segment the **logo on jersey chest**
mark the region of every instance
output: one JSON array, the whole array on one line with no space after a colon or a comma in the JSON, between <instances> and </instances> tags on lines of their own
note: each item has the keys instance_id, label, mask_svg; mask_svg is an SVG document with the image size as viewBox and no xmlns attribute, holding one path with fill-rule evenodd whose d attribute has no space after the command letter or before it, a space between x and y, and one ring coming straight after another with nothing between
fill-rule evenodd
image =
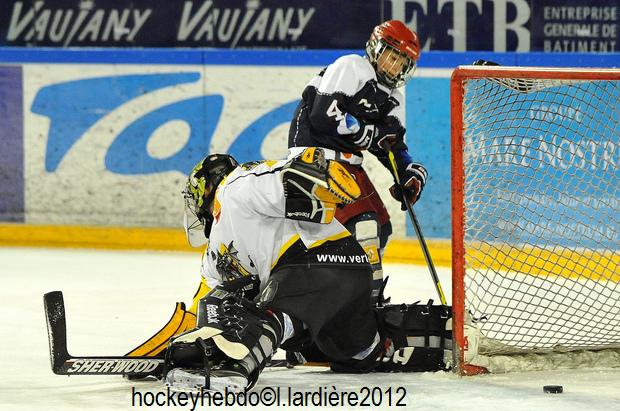
<instances>
[{"instance_id":1,"label":"logo on jersey chest","mask_svg":"<svg viewBox=\"0 0 620 411\"><path fill-rule=\"evenodd\" d=\"M218 252L211 251L211 255L212 259L216 260L216 265L218 272L222 275L223 279L229 281L245 276L249 276L253 274L243 265L238 256L238 250L235 248L233 240L227 245L221 242L217 251ZM250 258L250 267L254 267L253 263Z\"/></svg>"},{"instance_id":2,"label":"logo on jersey chest","mask_svg":"<svg viewBox=\"0 0 620 411\"><path fill-rule=\"evenodd\" d=\"M372 106L366 98L364 98L359 101L359 105L361 105L366 108L368 109L372 108Z\"/></svg>"}]
</instances>

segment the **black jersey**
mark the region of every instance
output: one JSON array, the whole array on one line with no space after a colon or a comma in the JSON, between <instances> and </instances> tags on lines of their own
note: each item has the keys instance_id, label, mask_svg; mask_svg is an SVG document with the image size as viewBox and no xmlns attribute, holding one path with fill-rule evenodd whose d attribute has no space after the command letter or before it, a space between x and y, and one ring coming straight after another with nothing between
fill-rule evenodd
<instances>
[{"instance_id":1,"label":"black jersey","mask_svg":"<svg viewBox=\"0 0 620 411\"><path fill-rule=\"evenodd\" d=\"M391 90L378 83L374 68L367 59L358 55L347 55L339 58L311 80L303 91L302 100L297 108L289 128L288 148L317 146L341 152L352 153L361 158L361 151L367 148L366 144L377 123L389 123L399 130L400 140L395 148L399 151L408 149L404 143L404 95L398 90Z\"/></svg>"}]
</instances>

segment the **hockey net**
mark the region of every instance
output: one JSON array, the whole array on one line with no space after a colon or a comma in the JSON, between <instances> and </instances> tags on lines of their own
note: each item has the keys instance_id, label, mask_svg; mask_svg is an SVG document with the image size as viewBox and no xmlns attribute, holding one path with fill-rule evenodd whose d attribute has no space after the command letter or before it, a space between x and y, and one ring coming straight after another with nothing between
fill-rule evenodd
<instances>
[{"instance_id":1,"label":"hockey net","mask_svg":"<svg viewBox=\"0 0 620 411\"><path fill-rule=\"evenodd\" d=\"M451 80L453 244L453 290L455 369L462 374L586 366L620 366L620 69L552 69L505 67L464 66L456 69Z\"/></svg>"}]
</instances>

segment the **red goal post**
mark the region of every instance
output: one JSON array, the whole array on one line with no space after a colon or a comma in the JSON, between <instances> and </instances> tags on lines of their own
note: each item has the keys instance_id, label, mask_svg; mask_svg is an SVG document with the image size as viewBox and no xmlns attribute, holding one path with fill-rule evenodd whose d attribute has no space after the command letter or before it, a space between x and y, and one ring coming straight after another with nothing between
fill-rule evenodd
<instances>
[{"instance_id":1,"label":"red goal post","mask_svg":"<svg viewBox=\"0 0 620 411\"><path fill-rule=\"evenodd\" d=\"M517 370L552 368L554 361L541 358L567 353L574 357L592 351L608 355L620 365L620 219L620 163L620 69L541 68L489 66L461 66L454 70L451 80L452 258L453 269L452 292L455 371L465 375L481 373L510 371L505 363L517 364ZM540 365L530 365L540 358Z\"/></svg>"}]
</instances>

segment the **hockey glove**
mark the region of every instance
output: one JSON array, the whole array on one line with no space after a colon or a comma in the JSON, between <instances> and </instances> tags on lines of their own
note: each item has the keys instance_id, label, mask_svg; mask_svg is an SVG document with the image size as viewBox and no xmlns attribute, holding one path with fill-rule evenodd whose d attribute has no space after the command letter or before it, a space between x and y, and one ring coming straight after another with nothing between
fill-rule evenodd
<instances>
[{"instance_id":1,"label":"hockey glove","mask_svg":"<svg viewBox=\"0 0 620 411\"><path fill-rule=\"evenodd\" d=\"M312 147L307 149L299 156L293 159L286 165L281 174L286 201L285 206L285 217L290 219L323 223L331 222L335 214L336 205L349 204L356 200L361 194L360 188L351 175L342 165L334 161L325 160L323 149Z\"/></svg>"},{"instance_id":2,"label":"hockey glove","mask_svg":"<svg viewBox=\"0 0 620 411\"><path fill-rule=\"evenodd\" d=\"M401 184L394 184L390 189L391 195L397 200L401 202L401 210L406 210L406 205L403 200L403 188L404 190L405 200L411 205L415 204L420 196L427 179L427 171L420 163L409 163L403 170L399 171L399 175Z\"/></svg>"},{"instance_id":3,"label":"hockey glove","mask_svg":"<svg viewBox=\"0 0 620 411\"><path fill-rule=\"evenodd\" d=\"M500 64L492 61L482 59L478 59L472 63L472 65L479 66L500 66Z\"/></svg>"},{"instance_id":4,"label":"hockey glove","mask_svg":"<svg viewBox=\"0 0 620 411\"><path fill-rule=\"evenodd\" d=\"M377 136L370 151L380 149L387 150L399 145L397 144L404 141L405 129L395 117L388 117L377 124Z\"/></svg>"},{"instance_id":5,"label":"hockey glove","mask_svg":"<svg viewBox=\"0 0 620 411\"><path fill-rule=\"evenodd\" d=\"M376 152L382 150L386 147L393 147L400 141L404 140L405 129L400 124L394 117L390 117L374 124L367 124L353 137L355 138L353 142L361 149L366 149L372 152Z\"/></svg>"}]
</instances>

